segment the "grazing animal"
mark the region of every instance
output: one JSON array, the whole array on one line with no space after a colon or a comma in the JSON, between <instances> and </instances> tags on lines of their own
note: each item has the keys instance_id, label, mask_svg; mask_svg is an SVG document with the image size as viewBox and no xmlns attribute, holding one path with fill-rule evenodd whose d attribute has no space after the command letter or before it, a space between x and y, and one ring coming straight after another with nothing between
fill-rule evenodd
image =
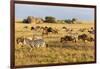
<instances>
[{"instance_id":1,"label":"grazing animal","mask_svg":"<svg viewBox=\"0 0 100 69\"><path fill-rule=\"evenodd\" d=\"M51 28L53 27L45 27L43 30L42 35L48 35L49 33L58 34L58 30L56 29Z\"/></svg>"},{"instance_id":2,"label":"grazing animal","mask_svg":"<svg viewBox=\"0 0 100 69\"><path fill-rule=\"evenodd\" d=\"M65 28L67 27L62 27L62 31L63 29L64 31L67 32L71 29Z\"/></svg>"},{"instance_id":3,"label":"grazing animal","mask_svg":"<svg viewBox=\"0 0 100 69\"><path fill-rule=\"evenodd\" d=\"M88 39L87 40L91 42L95 40L94 39L93 37L88 37Z\"/></svg>"},{"instance_id":4,"label":"grazing animal","mask_svg":"<svg viewBox=\"0 0 100 69\"><path fill-rule=\"evenodd\" d=\"M96 32L93 30L89 30L88 31L90 34L94 34Z\"/></svg>"},{"instance_id":5,"label":"grazing animal","mask_svg":"<svg viewBox=\"0 0 100 69\"><path fill-rule=\"evenodd\" d=\"M94 38L85 34L80 35L78 36L78 40L80 40L80 39L84 41L85 43L85 40L90 41L90 42L95 40L94 39Z\"/></svg>"},{"instance_id":6,"label":"grazing animal","mask_svg":"<svg viewBox=\"0 0 100 69\"><path fill-rule=\"evenodd\" d=\"M84 43L86 39L87 41L87 35L85 34L80 35L78 36L78 40L80 40L80 39L84 41Z\"/></svg>"},{"instance_id":7,"label":"grazing animal","mask_svg":"<svg viewBox=\"0 0 100 69\"><path fill-rule=\"evenodd\" d=\"M36 28L32 27L31 26L31 30L34 30Z\"/></svg>"},{"instance_id":8,"label":"grazing animal","mask_svg":"<svg viewBox=\"0 0 100 69\"><path fill-rule=\"evenodd\" d=\"M48 28L47 29L48 32L52 32L54 30L50 27Z\"/></svg>"},{"instance_id":9,"label":"grazing animal","mask_svg":"<svg viewBox=\"0 0 100 69\"><path fill-rule=\"evenodd\" d=\"M53 29L52 32L52 33L57 34L58 34L58 30L57 29Z\"/></svg>"},{"instance_id":10,"label":"grazing animal","mask_svg":"<svg viewBox=\"0 0 100 69\"><path fill-rule=\"evenodd\" d=\"M42 39L38 39L32 40L25 38L24 39L24 45L27 45L31 47L31 48L36 47L46 47L46 44L44 40Z\"/></svg>"},{"instance_id":11,"label":"grazing animal","mask_svg":"<svg viewBox=\"0 0 100 69\"><path fill-rule=\"evenodd\" d=\"M23 37L20 37L16 38L16 40L17 44L22 45L23 45L24 39Z\"/></svg>"},{"instance_id":12,"label":"grazing animal","mask_svg":"<svg viewBox=\"0 0 100 69\"><path fill-rule=\"evenodd\" d=\"M20 37L16 38L16 43L20 45L23 45L24 44L25 36L24 37ZM28 40L33 40L35 38L27 37Z\"/></svg>"},{"instance_id":13,"label":"grazing animal","mask_svg":"<svg viewBox=\"0 0 100 69\"><path fill-rule=\"evenodd\" d=\"M44 35L48 35L48 32L46 28L44 28L42 32L43 37Z\"/></svg>"},{"instance_id":14,"label":"grazing animal","mask_svg":"<svg viewBox=\"0 0 100 69\"><path fill-rule=\"evenodd\" d=\"M92 30L95 28L91 27L91 31Z\"/></svg>"},{"instance_id":15,"label":"grazing animal","mask_svg":"<svg viewBox=\"0 0 100 69\"><path fill-rule=\"evenodd\" d=\"M62 29L68 29L66 27L62 27Z\"/></svg>"},{"instance_id":16,"label":"grazing animal","mask_svg":"<svg viewBox=\"0 0 100 69\"><path fill-rule=\"evenodd\" d=\"M42 39L37 39L33 41L32 44L33 45L36 47L46 47L46 44L44 40Z\"/></svg>"},{"instance_id":17,"label":"grazing animal","mask_svg":"<svg viewBox=\"0 0 100 69\"><path fill-rule=\"evenodd\" d=\"M67 35L63 37L61 37L60 42L68 41L72 41L76 42L76 38L68 35Z\"/></svg>"}]
</instances>

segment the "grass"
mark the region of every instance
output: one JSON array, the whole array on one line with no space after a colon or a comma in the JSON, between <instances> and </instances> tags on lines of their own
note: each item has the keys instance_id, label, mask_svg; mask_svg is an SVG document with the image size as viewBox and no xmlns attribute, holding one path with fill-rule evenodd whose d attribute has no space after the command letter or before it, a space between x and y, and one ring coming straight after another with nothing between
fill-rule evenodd
<instances>
[{"instance_id":1,"label":"grass","mask_svg":"<svg viewBox=\"0 0 100 69\"><path fill-rule=\"evenodd\" d=\"M15 59L16 65L23 65L38 64L43 64L58 63L66 63L79 62L83 62L94 61L94 54L93 53L95 52L90 49L86 50L82 50L78 49L78 50L71 48L73 49L69 48L68 49L66 48L58 48L60 47L56 48L55 47L43 48L34 48L30 53L30 49L27 47L21 47L21 48L14 50L16 51L15 56L16 58Z\"/></svg>"},{"instance_id":2,"label":"grass","mask_svg":"<svg viewBox=\"0 0 100 69\"><path fill-rule=\"evenodd\" d=\"M21 47L21 46L16 44L15 46L15 62L16 66L23 65L29 65L42 64L46 64L61 63L67 63L82 62L94 61L95 56L94 55L94 42L88 42L84 43L81 41L76 42L78 43L68 42L64 43L60 43L60 37L61 37L67 34L68 33L66 33L62 31L61 31L57 34L49 34L48 36L44 37L44 39L48 45L48 47L46 48L33 48L31 52L30 49L30 47L29 46L25 46ZM23 36L32 37L33 34L35 35L39 35L37 34L41 35L41 32L35 32L33 33L33 31L30 31L30 28L26 29L23 29L24 25L25 26L31 27L33 25L29 24L25 24L15 23L15 38L20 37L18 36ZM74 30L75 31L76 31L81 28L89 28L94 26L95 25L88 23L90 24L35 24L38 26L49 26L55 28L55 27L60 30L61 28L61 27L65 26L69 28L73 28ZM79 33L81 33L80 31ZM14 42L16 43L16 41Z\"/></svg>"}]
</instances>

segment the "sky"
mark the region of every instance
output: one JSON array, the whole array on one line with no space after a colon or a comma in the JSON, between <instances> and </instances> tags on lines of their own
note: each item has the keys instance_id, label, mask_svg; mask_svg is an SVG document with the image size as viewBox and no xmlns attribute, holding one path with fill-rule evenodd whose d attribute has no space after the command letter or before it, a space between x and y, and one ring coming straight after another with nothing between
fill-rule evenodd
<instances>
[{"instance_id":1,"label":"sky","mask_svg":"<svg viewBox=\"0 0 100 69\"><path fill-rule=\"evenodd\" d=\"M80 20L84 20L89 21L94 20L94 8L85 8L73 7L69 7L55 6L40 5L36 5L22 4L15 4L15 18L18 19L24 19L28 17L28 16L32 16L37 17L45 18L45 16L52 16L56 18L56 19L60 19L60 20L76 18Z\"/></svg>"}]
</instances>

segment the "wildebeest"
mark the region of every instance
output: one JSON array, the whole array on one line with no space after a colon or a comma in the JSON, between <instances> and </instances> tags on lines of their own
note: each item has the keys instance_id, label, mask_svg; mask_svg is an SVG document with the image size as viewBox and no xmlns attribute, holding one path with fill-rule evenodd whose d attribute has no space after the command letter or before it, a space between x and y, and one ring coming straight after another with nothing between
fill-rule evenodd
<instances>
[{"instance_id":1,"label":"wildebeest","mask_svg":"<svg viewBox=\"0 0 100 69\"><path fill-rule=\"evenodd\" d=\"M92 30L95 28L91 27L91 31Z\"/></svg>"},{"instance_id":2,"label":"wildebeest","mask_svg":"<svg viewBox=\"0 0 100 69\"><path fill-rule=\"evenodd\" d=\"M49 33L58 34L58 29L54 29L51 27L45 27L43 30L42 35L48 35Z\"/></svg>"},{"instance_id":3,"label":"wildebeest","mask_svg":"<svg viewBox=\"0 0 100 69\"><path fill-rule=\"evenodd\" d=\"M86 34L82 34L78 36L78 40L80 40L80 39L84 41L85 43L85 40L90 41L90 42L95 40L94 39L94 38L90 36L89 36Z\"/></svg>"},{"instance_id":4,"label":"wildebeest","mask_svg":"<svg viewBox=\"0 0 100 69\"><path fill-rule=\"evenodd\" d=\"M16 43L20 45L23 45L24 43L24 41L25 37L23 36L16 38ZM34 39L30 37L26 37L28 38L27 39L32 40Z\"/></svg>"},{"instance_id":5,"label":"wildebeest","mask_svg":"<svg viewBox=\"0 0 100 69\"><path fill-rule=\"evenodd\" d=\"M54 30L50 27L48 27L47 30L48 32L52 32Z\"/></svg>"},{"instance_id":6,"label":"wildebeest","mask_svg":"<svg viewBox=\"0 0 100 69\"><path fill-rule=\"evenodd\" d=\"M58 34L58 29L54 29L53 28L52 33L57 34Z\"/></svg>"},{"instance_id":7,"label":"wildebeest","mask_svg":"<svg viewBox=\"0 0 100 69\"><path fill-rule=\"evenodd\" d=\"M36 29L32 26L31 29L32 30Z\"/></svg>"},{"instance_id":8,"label":"wildebeest","mask_svg":"<svg viewBox=\"0 0 100 69\"><path fill-rule=\"evenodd\" d=\"M42 36L47 35L48 35L48 32L46 26L44 29L43 27Z\"/></svg>"},{"instance_id":9,"label":"wildebeest","mask_svg":"<svg viewBox=\"0 0 100 69\"><path fill-rule=\"evenodd\" d=\"M42 34L43 35L47 35L52 32L53 29L50 27L46 27L48 26L44 27Z\"/></svg>"},{"instance_id":10,"label":"wildebeest","mask_svg":"<svg viewBox=\"0 0 100 69\"><path fill-rule=\"evenodd\" d=\"M16 43L22 45L23 45L24 39L23 37L19 37L17 38L16 39Z\"/></svg>"},{"instance_id":11,"label":"wildebeest","mask_svg":"<svg viewBox=\"0 0 100 69\"><path fill-rule=\"evenodd\" d=\"M66 32L70 31L70 29L65 27L62 27L62 30Z\"/></svg>"},{"instance_id":12,"label":"wildebeest","mask_svg":"<svg viewBox=\"0 0 100 69\"><path fill-rule=\"evenodd\" d=\"M72 36L68 35L67 35L63 37L61 37L60 42L71 41L72 41L76 42L76 38Z\"/></svg>"},{"instance_id":13,"label":"wildebeest","mask_svg":"<svg viewBox=\"0 0 100 69\"><path fill-rule=\"evenodd\" d=\"M95 32L95 30L89 30L87 31L91 34L94 34Z\"/></svg>"}]
</instances>

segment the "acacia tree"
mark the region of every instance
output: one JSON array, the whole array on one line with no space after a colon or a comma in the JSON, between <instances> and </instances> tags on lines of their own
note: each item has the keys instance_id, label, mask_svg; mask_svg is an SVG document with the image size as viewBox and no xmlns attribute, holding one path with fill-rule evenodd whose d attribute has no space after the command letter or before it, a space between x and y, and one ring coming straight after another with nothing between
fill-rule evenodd
<instances>
[{"instance_id":1,"label":"acacia tree","mask_svg":"<svg viewBox=\"0 0 100 69\"><path fill-rule=\"evenodd\" d=\"M46 16L45 18L45 22L51 23L55 23L56 22L56 18L51 16Z\"/></svg>"},{"instance_id":2,"label":"acacia tree","mask_svg":"<svg viewBox=\"0 0 100 69\"><path fill-rule=\"evenodd\" d=\"M74 22L78 19L75 18L72 18L72 23L76 23Z\"/></svg>"},{"instance_id":3,"label":"acacia tree","mask_svg":"<svg viewBox=\"0 0 100 69\"><path fill-rule=\"evenodd\" d=\"M66 23L71 24L72 22L72 20L68 19L65 20Z\"/></svg>"},{"instance_id":4,"label":"acacia tree","mask_svg":"<svg viewBox=\"0 0 100 69\"><path fill-rule=\"evenodd\" d=\"M66 19L65 22L69 24L71 24L76 23L74 22L78 19L74 18L71 18L73 19Z\"/></svg>"},{"instance_id":5,"label":"acacia tree","mask_svg":"<svg viewBox=\"0 0 100 69\"><path fill-rule=\"evenodd\" d=\"M28 23L27 19L25 19L24 18L23 23Z\"/></svg>"}]
</instances>

